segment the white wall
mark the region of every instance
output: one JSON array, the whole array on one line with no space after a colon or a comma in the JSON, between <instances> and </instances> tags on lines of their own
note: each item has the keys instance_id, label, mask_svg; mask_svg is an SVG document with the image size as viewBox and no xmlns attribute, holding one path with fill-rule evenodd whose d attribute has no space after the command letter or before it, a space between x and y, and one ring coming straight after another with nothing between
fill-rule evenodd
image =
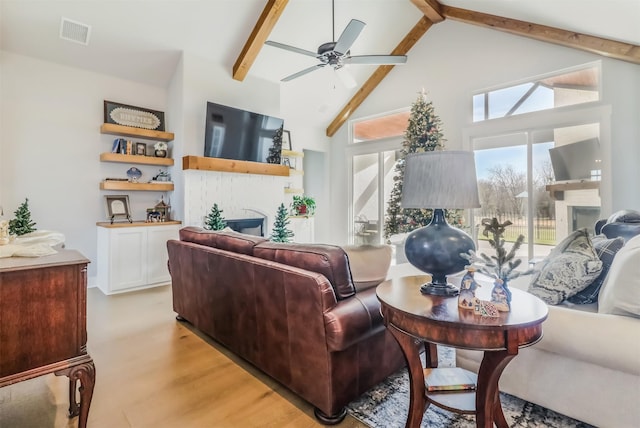
<instances>
[{"instance_id":1,"label":"white wall","mask_svg":"<svg viewBox=\"0 0 640 428\"><path fill-rule=\"evenodd\" d=\"M241 82L232 79L228 68L206 61L199 57L185 53L169 89L172 102L168 110L183 122L177 126L183 131L176 139L173 155L180 160L186 155L202 156L204 151L206 105L208 101L283 118L280 109L280 88L278 84L250 77ZM187 226L202 226L204 218L216 202L226 219L254 217L255 214L244 209L255 209L268 215L269 222L266 230L270 229L278 207L282 203L287 204L284 190L286 178L252 174L241 174L221 172L183 171L179 168L174 168L176 183L180 183L174 196L179 202L181 219Z\"/></svg>"},{"instance_id":2,"label":"white wall","mask_svg":"<svg viewBox=\"0 0 640 428\"><path fill-rule=\"evenodd\" d=\"M99 181L108 176L126 177L127 164L103 163L99 162L99 153L110 151L114 136L100 134L100 126L103 122L103 99L166 111L166 90L39 60L2 51L0 55L2 78L0 82L0 99L2 128L0 132L0 193L5 219L10 219L20 203L29 197L29 206L37 228L60 231L65 235L67 247L78 250L91 260L88 272L90 284L95 280L97 245L96 222L107 219L103 195L122 193L99 191ZM161 192L131 192L130 199L134 219L144 219L147 207L153 207L161 197ZM157 167L141 167L144 178L157 173Z\"/></svg>"},{"instance_id":3,"label":"white wall","mask_svg":"<svg viewBox=\"0 0 640 428\"><path fill-rule=\"evenodd\" d=\"M436 113L442 120L447 149L461 149L463 130L472 124L471 100L473 92L598 60L603 60L603 104L611 104L613 109L612 125L613 179L612 209L640 208L640 195L631 184L640 181L640 170L636 167L640 154L640 66L604 58L589 53L451 21L446 21L432 27L408 54L409 60L405 66L395 68L358 109L351 120L410 106L421 89L425 88L429 100L433 101ZM348 202L346 183L347 159L345 150L348 135L346 123L333 138L331 157L331 206L346 207ZM340 216L334 217L332 240L339 241L346 235L348 218L345 208Z\"/></svg>"}]
</instances>

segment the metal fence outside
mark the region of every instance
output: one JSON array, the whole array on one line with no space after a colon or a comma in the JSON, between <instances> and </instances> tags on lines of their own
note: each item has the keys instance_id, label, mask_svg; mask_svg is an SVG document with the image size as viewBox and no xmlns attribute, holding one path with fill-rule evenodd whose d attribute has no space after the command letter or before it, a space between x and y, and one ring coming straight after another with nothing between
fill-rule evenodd
<instances>
[{"instance_id":1,"label":"metal fence outside","mask_svg":"<svg viewBox=\"0 0 640 428\"><path fill-rule=\"evenodd\" d=\"M475 216L477 229L478 227L478 240L489 240L482 233L481 220L485 218L497 218L500 224L510 220L512 224L505 229L504 239L508 242L514 242L520 234L525 236L525 242L529 242L528 229L527 225L528 221L527 217L516 213L492 212L488 212L483 210ZM551 218L536 217L532 219L533 225L533 240L534 244L549 245L554 245L556 242L556 220Z\"/></svg>"}]
</instances>

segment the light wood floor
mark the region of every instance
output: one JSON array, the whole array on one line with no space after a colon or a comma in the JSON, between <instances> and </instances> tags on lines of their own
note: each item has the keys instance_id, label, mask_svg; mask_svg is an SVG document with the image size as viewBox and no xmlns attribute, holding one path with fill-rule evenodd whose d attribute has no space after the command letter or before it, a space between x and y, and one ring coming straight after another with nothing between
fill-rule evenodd
<instances>
[{"instance_id":1,"label":"light wood floor","mask_svg":"<svg viewBox=\"0 0 640 428\"><path fill-rule=\"evenodd\" d=\"M170 286L166 286L137 292L108 296L93 288L88 290L88 350L96 365L96 383L88 422L89 428L144 428L272 427L276 428L322 427L314 418L312 407L272 380L210 340L191 330L189 325L177 322L172 308ZM48 375L0 389L0 428L22 428L77 427L77 418L68 420L68 378ZM364 424L348 416L339 428L365 428Z\"/></svg>"}]
</instances>

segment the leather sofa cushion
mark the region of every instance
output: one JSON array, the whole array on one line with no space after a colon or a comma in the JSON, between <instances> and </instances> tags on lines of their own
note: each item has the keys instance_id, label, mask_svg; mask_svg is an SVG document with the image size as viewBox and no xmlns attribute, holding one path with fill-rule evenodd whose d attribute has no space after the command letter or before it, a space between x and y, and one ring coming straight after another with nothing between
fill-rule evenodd
<instances>
[{"instance_id":1,"label":"leather sofa cushion","mask_svg":"<svg viewBox=\"0 0 640 428\"><path fill-rule=\"evenodd\" d=\"M353 296L356 291L352 281L348 257L344 250L338 246L319 244L294 244L271 242L261 242L255 246L253 256L304 269L324 275L330 282L336 294L336 298L340 300Z\"/></svg>"},{"instance_id":2,"label":"leather sofa cushion","mask_svg":"<svg viewBox=\"0 0 640 428\"><path fill-rule=\"evenodd\" d=\"M227 232L225 231L216 232L217 235L216 240L216 247L220 249L248 255L254 255L254 249L256 245L268 241L267 239L259 236L250 235L232 231Z\"/></svg>"},{"instance_id":3,"label":"leather sofa cushion","mask_svg":"<svg viewBox=\"0 0 640 428\"><path fill-rule=\"evenodd\" d=\"M258 244L268 240L263 237L244 234L229 230L215 231L211 231L196 227L184 227L179 232L180 241L185 241L233 252L248 255L253 255L253 248Z\"/></svg>"},{"instance_id":4,"label":"leather sofa cushion","mask_svg":"<svg viewBox=\"0 0 640 428\"><path fill-rule=\"evenodd\" d=\"M199 227L185 227L179 230L179 237L181 241L190 242L211 247L215 248L216 247L215 243L216 233Z\"/></svg>"}]
</instances>

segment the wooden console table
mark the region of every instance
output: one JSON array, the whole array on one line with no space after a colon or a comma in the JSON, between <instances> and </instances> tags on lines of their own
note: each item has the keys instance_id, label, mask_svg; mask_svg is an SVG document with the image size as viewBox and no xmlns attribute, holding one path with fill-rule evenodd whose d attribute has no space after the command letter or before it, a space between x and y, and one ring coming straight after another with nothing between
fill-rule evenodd
<instances>
[{"instance_id":1,"label":"wooden console table","mask_svg":"<svg viewBox=\"0 0 640 428\"><path fill-rule=\"evenodd\" d=\"M79 428L86 427L95 381L95 369L93 361L87 352L86 313L87 268L88 260L75 250L59 250L57 254L35 258L4 258L0 260L0 387L6 386L46 374L67 375L69 380L70 417L79 416ZM80 403L76 402L77 391L80 396Z\"/></svg>"},{"instance_id":2,"label":"wooden console table","mask_svg":"<svg viewBox=\"0 0 640 428\"><path fill-rule=\"evenodd\" d=\"M430 404L458 413L475 415L477 428L508 427L500 402L498 384L502 371L518 353L519 348L534 344L542 338L542 324L548 313L546 305L537 297L517 289L512 290L511 312L501 313L499 318L483 318L472 311L458 308L458 298L426 295L420 293L420 286L431 279L427 276L414 276L385 281L376 288L377 296L381 303L384 323L398 342L408 362L410 385L410 396L409 413L406 426L410 428L420 427L423 415ZM476 391L466 392L426 392L423 369L420 357L420 347L416 340L426 343L426 366L433 368L438 366L436 344L485 351L478 375ZM491 287L487 284L481 290L488 296L478 296L487 300Z\"/></svg>"}]
</instances>

